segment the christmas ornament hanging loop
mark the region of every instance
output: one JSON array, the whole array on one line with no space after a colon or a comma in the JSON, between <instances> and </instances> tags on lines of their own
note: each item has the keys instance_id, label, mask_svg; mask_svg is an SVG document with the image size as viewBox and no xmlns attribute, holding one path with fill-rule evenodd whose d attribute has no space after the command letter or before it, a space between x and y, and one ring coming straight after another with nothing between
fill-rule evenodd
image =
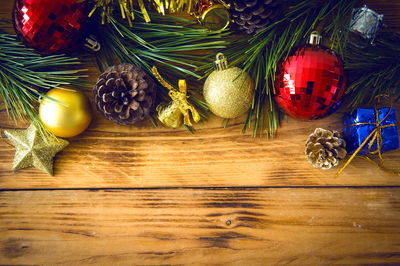
<instances>
[{"instance_id":1,"label":"christmas ornament hanging loop","mask_svg":"<svg viewBox=\"0 0 400 266\"><path fill-rule=\"evenodd\" d=\"M318 31L313 31L312 33L311 31L310 37L308 43L312 45L320 45L322 38L322 36L320 35Z\"/></svg>"},{"instance_id":2,"label":"christmas ornament hanging loop","mask_svg":"<svg viewBox=\"0 0 400 266\"><path fill-rule=\"evenodd\" d=\"M152 71L154 75L160 83L168 89L169 89L169 95L172 100L167 106L158 105L156 109L158 113L158 117L160 121L164 124L169 127L176 128L181 125L182 115L184 124L188 126L192 126L190 119L189 110L192 114L193 119L196 123L200 120L200 116L197 111L188 101L186 80L181 79L178 83L179 91L175 89L168 83L164 80L158 72L157 68L153 65Z\"/></svg>"},{"instance_id":3,"label":"christmas ornament hanging loop","mask_svg":"<svg viewBox=\"0 0 400 266\"><path fill-rule=\"evenodd\" d=\"M216 71L219 71L224 70L228 68L228 63L227 59L224 55L223 53L218 53L216 56L216 60L214 62L214 67Z\"/></svg>"},{"instance_id":4,"label":"christmas ornament hanging loop","mask_svg":"<svg viewBox=\"0 0 400 266\"><path fill-rule=\"evenodd\" d=\"M93 52L97 52L100 51L101 47L100 43L94 35L91 34L87 36L86 37L84 41L84 47Z\"/></svg>"}]
</instances>

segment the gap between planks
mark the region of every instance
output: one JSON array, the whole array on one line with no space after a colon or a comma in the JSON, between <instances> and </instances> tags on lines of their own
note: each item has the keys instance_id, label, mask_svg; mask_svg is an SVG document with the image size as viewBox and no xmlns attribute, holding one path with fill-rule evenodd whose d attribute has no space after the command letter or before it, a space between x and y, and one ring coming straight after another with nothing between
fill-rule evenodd
<instances>
[{"instance_id":1,"label":"gap between planks","mask_svg":"<svg viewBox=\"0 0 400 266\"><path fill-rule=\"evenodd\" d=\"M333 185L335 186L248 186L240 187L236 186L218 187L178 187L115 187L111 187L93 188L89 187L75 188L17 188L1 188L0 192L25 191L88 191L103 191L126 190L190 190L212 190L221 191L225 190L240 191L253 191L269 189L381 189L400 188L400 186L361 186L339 186Z\"/></svg>"}]
</instances>

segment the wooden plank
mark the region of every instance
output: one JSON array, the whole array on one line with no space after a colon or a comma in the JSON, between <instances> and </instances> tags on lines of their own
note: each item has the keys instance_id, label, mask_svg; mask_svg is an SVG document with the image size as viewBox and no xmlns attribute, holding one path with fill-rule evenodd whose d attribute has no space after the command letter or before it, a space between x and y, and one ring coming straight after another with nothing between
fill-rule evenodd
<instances>
[{"instance_id":1,"label":"wooden plank","mask_svg":"<svg viewBox=\"0 0 400 266\"><path fill-rule=\"evenodd\" d=\"M154 128L148 121L138 126L124 127L111 123L95 111L95 118L88 131L77 137L70 139L71 145L57 155L55 162L55 177L49 177L34 168L23 169L15 174L11 169L15 148L9 145L3 135L0 141L0 188L82 188L161 187L192 187L215 186L221 187L240 186L344 186L348 185L355 186L363 185L374 186L400 185L398 176L384 172L363 160L355 160L337 180L333 178L337 170L322 171L315 169L306 161L304 154L304 143L310 133L317 127L329 129L341 129L341 112L320 121L306 122L289 119L278 132L275 140L253 138L247 133L241 136L240 132L244 117L232 120L227 128L221 128L221 119L212 116L210 120L197 127L196 133L192 135L182 130L172 130L161 126ZM399 25L399 16L391 13L400 6L396 1L383 1L380 12L388 12L387 17ZM399 172L400 151L385 153L386 165ZM28 127L21 123L16 126L7 119L2 103L0 103L0 129ZM0 15L9 17L11 13L12 1L7 1L0 8ZM89 67L89 78L93 83L99 74L92 63Z\"/></svg>"},{"instance_id":2,"label":"wooden plank","mask_svg":"<svg viewBox=\"0 0 400 266\"><path fill-rule=\"evenodd\" d=\"M353 185L400 185L398 176L383 171L363 159L356 159L338 179L334 179L337 169L325 171L313 168L306 159L304 153L304 143L310 133L317 127L329 129L338 129L342 127L340 113L319 121L304 122L291 119L279 129L276 139L253 138L248 134L242 135L240 132L242 120L238 119L227 128L220 128L220 120L214 117L199 128L194 135L181 130L173 131L161 126L154 129L149 123L141 127L126 127L115 125L97 115L89 130L83 134L70 140L71 144L56 156L54 177L47 176L34 168L23 169L14 174L11 168L15 149L4 141L0 141L0 188L86 188L93 187L104 188L133 187L230 186L264 186ZM399 172L400 150L384 153L387 166ZM0 124L3 128L12 126L12 122L1 120Z\"/></svg>"},{"instance_id":3,"label":"wooden plank","mask_svg":"<svg viewBox=\"0 0 400 266\"><path fill-rule=\"evenodd\" d=\"M224 264L242 265L299 264L303 265L326 264L400 264L400 188L361 188L357 189L339 188L324 189L318 188L277 188L236 190L218 189L165 189L85 191L70 190L62 191L8 191L0 193L0 264L54 264L61 265L82 264L87 265L132 264L149 265L172 264Z\"/></svg>"}]
</instances>

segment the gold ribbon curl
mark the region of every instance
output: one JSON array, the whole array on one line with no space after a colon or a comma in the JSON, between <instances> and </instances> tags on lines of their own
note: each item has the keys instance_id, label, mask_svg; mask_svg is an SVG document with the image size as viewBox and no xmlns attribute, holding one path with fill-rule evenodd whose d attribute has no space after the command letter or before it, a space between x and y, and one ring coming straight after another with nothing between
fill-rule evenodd
<instances>
[{"instance_id":1,"label":"gold ribbon curl","mask_svg":"<svg viewBox=\"0 0 400 266\"><path fill-rule=\"evenodd\" d=\"M172 100L178 107L184 118L184 124L189 126L193 126L192 125L190 120L189 109L192 114L193 119L196 123L200 120L200 116L196 109L191 105L188 101L189 96L187 96L187 87L186 80L180 79L178 83L179 87L179 91L178 91L163 79L157 70L156 66L152 66L152 71L154 75L161 84L169 90L169 95Z\"/></svg>"},{"instance_id":2,"label":"gold ribbon curl","mask_svg":"<svg viewBox=\"0 0 400 266\"><path fill-rule=\"evenodd\" d=\"M341 168L335 176L336 179L351 162L357 155L370 139L372 138L369 144L368 149L369 154L377 154L380 161L380 165L373 161L369 158L365 156L358 156L365 159L371 162L374 162L379 168L383 169L384 160L382 156L382 151L381 151L383 139L382 141L382 129L389 127L396 126L396 123L385 125L381 125L387 118L390 114L393 108L393 103L391 102L389 111L388 112L383 119L379 121L379 112L377 106L378 99L382 97L390 97L386 94L381 94L374 97L375 104L374 108L375 112L375 116L376 120L375 123L357 123L346 126L347 127L357 126L362 125L374 125L376 126L351 156ZM372 147L376 140L377 146L376 150L372 151ZM398 174L398 173L392 172Z\"/></svg>"}]
</instances>

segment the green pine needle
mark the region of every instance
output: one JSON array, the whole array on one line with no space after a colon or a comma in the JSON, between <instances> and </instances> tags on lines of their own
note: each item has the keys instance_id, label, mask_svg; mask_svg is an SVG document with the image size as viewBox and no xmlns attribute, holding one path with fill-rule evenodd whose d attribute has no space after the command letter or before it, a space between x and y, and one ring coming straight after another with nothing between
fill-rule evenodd
<instances>
[{"instance_id":1,"label":"green pine needle","mask_svg":"<svg viewBox=\"0 0 400 266\"><path fill-rule=\"evenodd\" d=\"M156 14L150 14L153 22L149 23L145 23L139 12L135 11L135 20L132 21L133 27L129 27L126 21L118 17L108 16L109 23L102 25L98 21L96 30L102 45L102 51L98 56L97 61L102 72L106 67L124 62L136 65L152 75L151 69L154 64L170 84L177 84L178 79L188 79L187 83L189 88L196 91L201 86L197 80L202 76L195 72L197 68L201 67L207 63L204 59L206 54L213 50L221 50L226 48L229 43L223 39L229 34L222 32L211 32L205 29L197 27L194 23L184 19ZM195 107L200 114L202 118L206 118L208 109L206 103L199 99L194 97L189 90L189 100ZM160 85L160 93L158 95L160 101L170 101L167 89Z\"/></svg>"},{"instance_id":2,"label":"green pine needle","mask_svg":"<svg viewBox=\"0 0 400 266\"><path fill-rule=\"evenodd\" d=\"M375 96L382 94L387 94L391 96L396 100L400 100L400 34L394 32L384 31L378 35L374 46L370 46L363 49L348 44L345 55L345 66L348 78L348 86L346 99L350 99L346 106L352 111L362 104L372 105Z\"/></svg>"},{"instance_id":3,"label":"green pine needle","mask_svg":"<svg viewBox=\"0 0 400 266\"><path fill-rule=\"evenodd\" d=\"M233 39L230 47L224 51L232 65L237 65L245 71L248 71L256 83L256 92L252 107L249 112L242 130L243 132L252 127L252 132L253 136L265 134L268 137L273 137L275 132L279 126L281 119L281 115L278 107L273 99L275 75L279 62L286 59L294 50L305 42L305 40L313 30L322 29L321 34L329 39L332 44L332 47L342 54L345 48L345 42L347 35L347 30L352 10L358 2L358 0L348 0L344 1L328 0L287 0L285 5L289 7L280 20L270 25L257 34L248 39L239 36ZM211 70L211 63L206 74L207 76Z\"/></svg>"},{"instance_id":4,"label":"green pine needle","mask_svg":"<svg viewBox=\"0 0 400 266\"><path fill-rule=\"evenodd\" d=\"M46 90L56 87L69 85L78 87L83 85L78 79L84 76L80 75L83 69L75 69L80 63L77 58L73 58L62 55L41 56L32 49L28 48L21 43L15 35L9 34L6 31L10 24L7 20L0 19L0 98L4 105L9 118L16 123L20 120L28 120L35 125L43 136L47 134L38 117L37 109L40 97L45 97Z\"/></svg>"}]
</instances>

